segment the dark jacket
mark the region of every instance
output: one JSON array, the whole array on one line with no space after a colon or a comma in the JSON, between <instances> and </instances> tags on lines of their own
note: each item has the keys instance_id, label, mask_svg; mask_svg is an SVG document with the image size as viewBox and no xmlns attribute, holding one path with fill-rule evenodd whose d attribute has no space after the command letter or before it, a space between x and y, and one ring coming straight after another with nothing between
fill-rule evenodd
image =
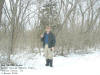
<instances>
[{"instance_id":1,"label":"dark jacket","mask_svg":"<svg viewBox=\"0 0 100 75\"><path fill-rule=\"evenodd\" d=\"M56 42L54 34L51 32L48 34L48 46L49 48L54 47ZM43 38L41 38L41 40L43 43L43 48L45 45L45 36L47 33L45 31Z\"/></svg>"}]
</instances>

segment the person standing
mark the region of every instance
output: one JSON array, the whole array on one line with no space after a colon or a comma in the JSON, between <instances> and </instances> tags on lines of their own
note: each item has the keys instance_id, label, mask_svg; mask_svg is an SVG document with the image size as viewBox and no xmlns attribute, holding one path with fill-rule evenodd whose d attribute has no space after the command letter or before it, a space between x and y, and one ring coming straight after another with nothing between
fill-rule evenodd
<instances>
[{"instance_id":1,"label":"person standing","mask_svg":"<svg viewBox=\"0 0 100 75\"><path fill-rule=\"evenodd\" d=\"M50 26L46 26L45 33L43 34L41 34L41 41L43 42L44 54L46 58L46 66L54 67L53 66L53 53L56 41L55 38L54 34L51 32L51 27Z\"/></svg>"}]
</instances>

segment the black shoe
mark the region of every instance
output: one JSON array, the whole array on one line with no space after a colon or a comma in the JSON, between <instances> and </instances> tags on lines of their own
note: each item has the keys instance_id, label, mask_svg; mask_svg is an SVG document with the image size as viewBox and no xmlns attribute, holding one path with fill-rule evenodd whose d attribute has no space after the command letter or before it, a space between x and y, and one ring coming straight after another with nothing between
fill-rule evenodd
<instances>
[{"instance_id":1,"label":"black shoe","mask_svg":"<svg viewBox=\"0 0 100 75\"><path fill-rule=\"evenodd\" d=\"M46 65L44 66L49 66L49 59L46 59Z\"/></svg>"},{"instance_id":2,"label":"black shoe","mask_svg":"<svg viewBox=\"0 0 100 75\"><path fill-rule=\"evenodd\" d=\"M53 60L51 59L49 60L50 66L51 67L53 67Z\"/></svg>"}]
</instances>

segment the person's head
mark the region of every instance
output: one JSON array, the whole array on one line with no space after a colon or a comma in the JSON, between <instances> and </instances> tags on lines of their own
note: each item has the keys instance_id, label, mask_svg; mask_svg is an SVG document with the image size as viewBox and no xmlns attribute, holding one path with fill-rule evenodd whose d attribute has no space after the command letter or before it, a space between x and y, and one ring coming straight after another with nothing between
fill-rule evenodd
<instances>
[{"instance_id":1,"label":"person's head","mask_svg":"<svg viewBox=\"0 0 100 75\"><path fill-rule=\"evenodd\" d=\"M46 31L48 34L51 30L51 27L50 26L46 26Z\"/></svg>"}]
</instances>

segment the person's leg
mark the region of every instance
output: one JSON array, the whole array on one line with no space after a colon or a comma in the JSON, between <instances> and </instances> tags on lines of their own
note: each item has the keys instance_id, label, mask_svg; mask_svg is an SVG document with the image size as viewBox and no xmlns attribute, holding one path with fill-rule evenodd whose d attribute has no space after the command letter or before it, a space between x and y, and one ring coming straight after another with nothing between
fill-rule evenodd
<instances>
[{"instance_id":1,"label":"person's leg","mask_svg":"<svg viewBox=\"0 0 100 75\"><path fill-rule=\"evenodd\" d=\"M49 61L50 67L53 67L53 59L50 59Z\"/></svg>"},{"instance_id":2,"label":"person's leg","mask_svg":"<svg viewBox=\"0 0 100 75\"><path fill-rule=\"evenodd\" d=\"M49 59L46 59L46 66L49 66Z\"/></svg>"},{"instance_id":3,"label":"person's leg","mask_svg":"<svg viewBox=\"0 0 100 75\"><path fill-rule=\"evenodd\" d=\"M53 67L53 52L49 47L48 54L49 54L48 57L49 59L49 63L50 67Z\"/></svg>"},{"instance_id":4,"label":"person's leg","mask_svg":"<svg viewBox=\"0 0 100 75\"><path fill-rule=\"evenodd\" d=\"M44 53L45 55L46 60L46 64L44 65L49 66L49 62L48 53L48 45L45 45Z\"/></svg>"}]
</instances>

